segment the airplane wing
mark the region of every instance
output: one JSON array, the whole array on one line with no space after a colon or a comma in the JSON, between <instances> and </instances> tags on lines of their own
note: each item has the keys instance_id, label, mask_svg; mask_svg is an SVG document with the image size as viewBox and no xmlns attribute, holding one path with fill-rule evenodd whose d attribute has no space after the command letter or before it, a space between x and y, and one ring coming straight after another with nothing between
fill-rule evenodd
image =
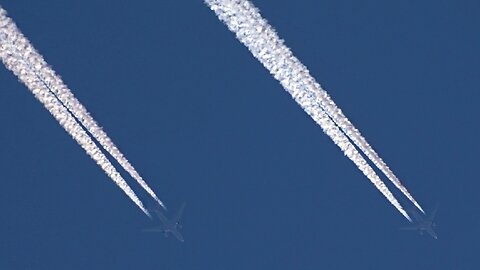
<instances>
[{"instance_id":1,"label":"airplane wing","mask_svg":"<svg viewBox=\"0 0 480 270\"><path fill-rule=\"evenodd\" d=\"M172 233L180 242L184 242L184 239L182 235L177 230L173 230L175 231L172 231Z\"/></svg>"},{"instance_id":2,"label":"airplane wing","mask_svg":"<svg viewBox=\"0 0 480 270\"><path fill-rule=\"evenodd\" d=\"M408 226L406 227L402 227L398 229L402 230L419 230L419 226Z\"/></svg>"},{"instance_id":3,"label":"airplane wing","mask_svg":"<svg viewBox=\"0 0 480 270\"><path fill-rule=\"evenodd\" d=\"M186 203L183 203L175 215L172 219L172 221L175 223L173 224L178 224L183 213L183 211L185 207Z\"/></svg>"},{"instance_id":4,"label":"airplane wing","mask_svg":"<svg viewBox=\"0 0 480 270\"><path fill-rule=\"evenodd\" d=\"M429 228L425 231L427 231L427 233L435 239L438 239L438 237L436 233L434 232L432 228Z\"/></svg>"},{"instance_id":5,"label":"airplane wing","mask_svg":"<svg viewBox=\"0 0 480 270\"><path fill-rule=\"evenodd\" d=\"M158 226L156 227L144 229L141 231L146 232L164 232L164 230L162 226Z\"/></svg>"}]
</instances>

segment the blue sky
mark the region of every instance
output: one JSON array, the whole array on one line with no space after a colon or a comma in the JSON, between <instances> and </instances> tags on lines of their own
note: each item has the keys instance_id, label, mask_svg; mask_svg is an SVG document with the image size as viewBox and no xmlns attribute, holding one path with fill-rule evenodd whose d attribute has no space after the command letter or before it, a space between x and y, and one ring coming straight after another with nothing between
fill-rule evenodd
<instances>
[{"instance_id":1,"label":"blue sky","mask_svg":"<svg viewBox=\"0 0 480 270\"><path fill-rule=\"evenodd\" d=\"M153 224L110 180L58 124L17 78L4 68L0 68L0 119L2 123L0 161L2 184L0 191L0 269L233 269L419 269L477 269L478 261L480 215L477 210L480 200L477 168L480 130L477 124L480 80L480 37L478 33L480 4L476 1L367 1L253 1L278 33L428 212L439 201L437 217L439 240L398 230L406 221L302 110L249 52L201 1L70 1L7 1L0 3L23 32L67 84L171 210L186 202L183 232L185 243L140 231ZM121 172L146 204L154 203L125 172ZM400 192L394 191L406 208L412 207Z\"/></svg>"}]
</instances>

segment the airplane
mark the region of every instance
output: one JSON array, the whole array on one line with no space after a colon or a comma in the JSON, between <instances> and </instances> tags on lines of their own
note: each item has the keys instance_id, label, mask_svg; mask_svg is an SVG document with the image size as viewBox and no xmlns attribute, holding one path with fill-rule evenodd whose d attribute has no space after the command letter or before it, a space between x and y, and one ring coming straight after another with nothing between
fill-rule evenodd
<instances>
[{"instance_id":1,"label":"airplane","mask_svg":"<svg viewBox=\"0 0 480 270\"><path fill-rule=\"evenodd\" d=\"M426 232L435 239L439 239L437 235L433 229L436 225L433 219L434 219L436 213L438 208L438 203L437 205L432 212L428 217L426 217L413 210L410 211L414 218L417 223L416 225L405 227L400 228L400 230L413 230L418 231L422 236L424 232Z\"/></svg>"},{"instance_id":2,"label":"airplane","mask_svg":"<svg viewBox=\"0 0 480 270\"><path fill-rule=\"evenodd\" d=\"M162 212L163 211L157 208L152 210L155 213L162 224L159 226L142 230L145 232L159 232L163 233L166 238L170 232L172 234L181 242L185 242L183 237L178 230L181 229L182 225L180 223L180 219L184 209L185 205L185 203L183 203L177 212L172 218L171 220L166 217Z\"/></svg>"}]
</instances>

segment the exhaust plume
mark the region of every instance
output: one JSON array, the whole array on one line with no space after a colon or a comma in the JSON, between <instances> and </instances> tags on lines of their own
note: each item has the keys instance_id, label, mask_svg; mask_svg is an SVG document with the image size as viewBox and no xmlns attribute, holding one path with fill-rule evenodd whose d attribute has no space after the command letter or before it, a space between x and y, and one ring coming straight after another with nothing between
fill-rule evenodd
<instances>
[{"instance_id":1,"label":"exhaust plume","mask_svg":"<svg viewBox=\"0 0 480 270\"><path fill-rule=\"evenodd\" d=\"M0 57L5 66L15 74L54 117L59 123L103 170L146 215L150 216L148 212L134 192L90 137L67 109L50 90L48 86L41 80L35 71L37 67L32 66L30 62L26 61L33 49L31 46L27 46L28 42L18 30L10 19L5 15L5 11L0 6Z\"/></svg>"},{"instance_id":2,"label":"exhaust plume","mask_svg":"<svg viewBox=\"0 0 480 270\"><path fill-rule=\"evenodd\" d=\"M221 21L225 23L230 30L236 34L237 39L245 45L255 57L259 60L293 97L299 104L322 128L346 154L372 182L381 181L369 165L368 173L363 172L366 164L358 161L346 152L357 151L353 145L343 148L339 145L345 144L345 134L364 152L369 159L386 174L389 178L417 207L421 208L405 188L373 150L326 93L309 73L305 66L292 54L289 48L285 46L272 27L261 16L256 8L247 0L206 0L207 5L214 11ZM392 196L394 195L384 193L386 188L382 182L380 187L376 183L377 187L401 213L409 219L405 212ZM333 125L343 134L344 138L338 135L334 136L326 131L325 125Z\"/></svg>"},{"instance_id":3,"label":"exhaust plume","mask_svg":"<svg viewBox=\"0 0 480 270\"><path fill-rule=\"evenodd\" d=\"M99 143L142 187L151 196L164 208L166 207L162 202L130 163L124 156L108 136L96 122L83 105L75 97L71 91L37 51L33 47L29 41L24 37L12 21L6 16L4 10L2 14L3 19L8 26L7 35L11 35L15 34L18 38L17 42L21 44L22 50L18 56L20 57L32 67L38 79L42 81L48 88L61 102L83 126Z\"/></svg>"}]
</instances>

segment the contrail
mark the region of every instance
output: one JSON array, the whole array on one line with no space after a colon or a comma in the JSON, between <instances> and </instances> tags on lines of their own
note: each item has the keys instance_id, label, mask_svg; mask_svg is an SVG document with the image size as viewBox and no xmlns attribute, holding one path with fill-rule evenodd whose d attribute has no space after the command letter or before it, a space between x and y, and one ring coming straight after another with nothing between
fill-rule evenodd
<instances>
[{"instance_id":1,"label":"contrail","mask_svg":"<svg viewBox=\"0 0 480 270\"><path fill-rule=\"evenodd\" d=\"M317 96L316 98L322 108L341 129L360 149L387 177L415 206L425 214L424 210L422 208L401 182L374 150L368 143L366 140L336 105L326 91L322 89L320 85L309 75L307 70L309 84L307 87L317 90ZM306 68L302 65L301 67Z\"/></svg>"},{"instance_id":2,"label":"contrail","mask_svg":"<svg viewBox=\"0 0 480 270\"><path fill-rule=\"evenodd\" d=\"M34 48L31 44L21 33L14 23L2 11L2 18L8 26L9 35L15 34L19 37L19 41L22 45L22 52L18 55L27 63L32 67L36 75L61 102L112 157L154 198L161 206L165 208L164 204L161 201L130 163L119 150L108 136L90 115L84 106L75 97L71 91L63 82L60 78L46 62L43 58Z\"/></svg>"},{"instance_id":3,"label":"contrail","mask_svg":"<svg viewBox=\"0 0 480 270\"><path fill-rule=\"evenodd\" d=\"M355 128L341 112L326 93L309 73L305 66L292 54L289 48L285 46L274 30L261 16L256 8L248 0L205 0L207 4L237 37L283 86L307 113L311 115L318 124L325 130L322 125L326 124L312 115L328 115L329 120L335 125L342 129L372 161L377 166L392 180L417 207L421 208L403 186ZM404 209L392 202L391 198L384 194L397 208L403 215ZM339 145L336 141L338 138L328 135ZM359 168L361 167L354 161Z\"/></svg>"},{"instance_id":4,"label":"contrail","mask_svg":"<svg viewBox=\"0 0 480 270\"><path fill-rule=\"evenodd\" d=\"M47 85L37 75L35 71L36 67L34 67L28 62L24 60L29 57L32 49L31 46L27 46L28 42L18 30L12 21L6 16L6 12L0 7L0 57L6 68L12 71L27 87L54 117L60 124L77 142L87 153L105 172L127 195L146 215L150 216L148 212L134 192L86 132L73 116L49 89Z\"/></svg>"}]
</instances>

